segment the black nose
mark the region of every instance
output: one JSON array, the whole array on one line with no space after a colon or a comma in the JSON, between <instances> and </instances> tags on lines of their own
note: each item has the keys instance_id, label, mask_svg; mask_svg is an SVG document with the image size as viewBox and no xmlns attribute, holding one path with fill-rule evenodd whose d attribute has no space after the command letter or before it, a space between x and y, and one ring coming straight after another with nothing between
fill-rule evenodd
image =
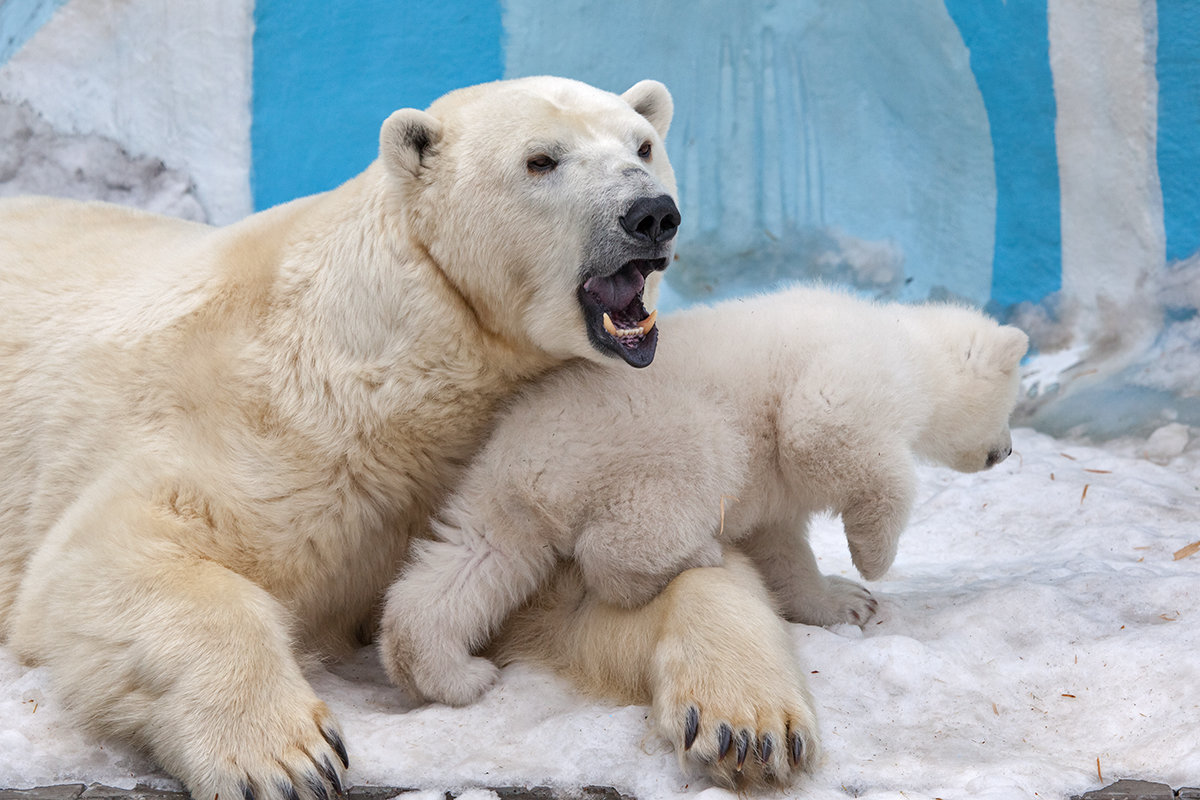
<instances>
[{"instance_id":1,"label":"black nose","mask_svg":"<svg viewBox=\"0 0 1200 800\"><path fill-rule=\"evenodd\" d=\"M986 460L986 466L989 468L1005 460L1012 453L1011 445L1001 448L990 451Z\"/></svg>"},{"instance_id":2,"label":"black nose","mask_svg":"<svg viewBox=\"0 0 1200 800\"><path fill-rule=\"evenodd\" d=\"M662 195L655 197L642 197L632 204L625 215L620 218L620 224L629 235L635 239L653 243L660 243L669 241L673 238L680 223L681 218L675 203L669 195Z\"/></svg>"}]
</instances>

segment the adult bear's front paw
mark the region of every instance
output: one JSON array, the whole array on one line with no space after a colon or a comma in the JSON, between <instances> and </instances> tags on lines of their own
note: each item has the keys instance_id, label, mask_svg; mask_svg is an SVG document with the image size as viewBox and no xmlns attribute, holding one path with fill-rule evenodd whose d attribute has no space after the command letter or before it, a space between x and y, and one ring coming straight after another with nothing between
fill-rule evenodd
<instances>
[{"instance_id":1,"label":"adult bear's front paw","mask_svg":"<svg viewBox=\"0 0 1200 800\"><path fill-rule=\"evenodd\" d=\"M810 710L801 702L783 700L777 708L771 710L722 708L720 703L712 704L699 701L686 707L676 704L656 710L661 731L673 742L686 771L704 773L717 784L735 789L749 788L758 785L788 786L800 772L810 769L817 750L817 737Z\"/></svg>"},{"instance_id":2,"label":"adult bear's front paw","mask_svg":"<svg viewBox=\"0 0 1200 800\"><path fill-rule=\"evenodd\" d=\"M281 708L257 709L253 719L232 719L190 742L181 742L177 752L168 744L161 757L167 769L183 779L195 800L216 800L221 797L236 800L329 800L344 793L349 760L340 730L325 704L315 700L308 709L292 716Z\"/></svg>"},{"instance_id":3,"label":"adult bear's front paw","mask_svg":"<svg viewBox=\"0 0 1200 800\"><path fill-rule=\"evenodd\" d=\"M786 786L814 765L819 749L816 719L804 680L786 649L780 650L774 641L748 639L710 652L680 649L665 640L660 643L654 671L654 715L660 733L674 744L684 772L704 774L720 786L741 790L765 785Z\"/></svg>"}]
</instances>

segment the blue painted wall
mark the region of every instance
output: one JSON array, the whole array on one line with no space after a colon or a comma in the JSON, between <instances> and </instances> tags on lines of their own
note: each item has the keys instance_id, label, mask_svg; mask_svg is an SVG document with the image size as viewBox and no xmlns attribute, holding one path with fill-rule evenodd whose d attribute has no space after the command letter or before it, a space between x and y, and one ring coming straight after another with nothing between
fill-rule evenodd
<instances>
[{"instance_id":1,"label":"blue painted wall","mask_svg":"<svg viewBox=\"0 0 1200 800\"><path fill-rule=\"evenodd\" d=\"M868 292L914 299L942 293L985 304L991 289L996 190L987 114L962 38L940 0L881 2L874 0L741 0L734 14L725 0L649 3L630 0L574 3L570 19L547 15L540 0L506 0L506 77L558 71L617 92L644 76L663 79L676 97L676 115L668 142L681 194L680 261L666 278L683 303L740 294L789 280L816 278L856 284Z\"/></svg>"},{"instance_id":2,"label":"blue painted wall","mask_svg":"<svg viewBox=\"0 0 1200 800\"><path fill-rule=\"evenodd\" d=\"M671 278L677 304L750 290L795 277L827 277L905 299L954 295L1002 311L1021 301L1039 302L1062 288L1061 215L1046 0L788 0L744 0L733 15L722 0L659 2L578 0L552 8L540 0L455 0L434 4L385 0L340 4L312 0L257 0L255 30L252 187L257 208L332 187L359 171L375 156L378 125L397 106L423 107L452 87L542 72L572 76L617 92L649 75L667 83L677 98L677 117L668 141L679 177L684 215L680 267ZM1169 259L1184 258L1200 249L1200 65L1193 47L1200 38L1200 2L1161 0L1158 4L1159 158Z\"/></svg>"},{"instance_id":3,"label":"blue painted wall","mask_svg":"<svg viewBox=\"0 0 1200 800\"><path fill-rule=\"evenodd\" d=\"M1038 301L1061 288L1061 242L1054 89L1049 65L1046 0L787 0L744 0L733 15L723 0L660 2L578 0L551 8L540 0L368 0L335 4L319 0L257 0L255 7L251 181L257 209L336 186L375 158L379 124L397 106L422 107L455 86L540 72L570 75L618 92L646 75L667 81L677 99L678 116L669 141L680 179L685 217L681 251L692 260L690 280L676 279L694 298L768 285L776 280L821 274L912 299L940 293L1004 308L1023 300ZM1168 260L1185 259L1200 250L1200 2L1160 0L1157 4L1158 159ZM1 0L0 65L7 61L68 0ZM884 274L865 277L852 252Z\"/></svg>"},{"instance_id":4,"label":"blue painted wall","mask_svg":"<svg viewBox=\"0 0 1200 800\"><path fill-rule=\"evenodd\" d=\"M1156 69L1159 86L1157 156L1162 189L1168 260L1184 259L1200 250L1200 58L1196 55L1200 42L1200 3L1189 0L1161 0L1158 4L1158 55Z\"/></svg>"},{"instance_id":5,"label":"blue painted wall","mask_svg":"<svg viewBox=\"0 0 1200 800\"><path fill-rule=\"evenodd\" d=\"M502 77L502 31L500 6L496 0L441 0L432 3L389 0L359 0L351 4L321 0L257 0L255 13L251 180L255 206L260 209L304 195L331 189L363 169L377 156L379 127L390 113L400 107L423 108L450 89Z\"/></svg>"},{"instance_id":6,"label":"blue painted wall","mask_svg":"<svg viewBox=\"0 0 1200 800\"><path fill-rule=\"evenodd\" d=\"M1055 100L1049 57L1047 6L1042 0L945 0L945 5L961 31L970 53L971 66L987 106L995 162L997 194L991 296L993 304L1001 309L1022 301L1036 302L1061 288L1061 251L1060 206L1055 127Z\"/></svg>"},{"instance_id":7,"label":"blue painted wall","mask_svg":"<svg viewBox=\"0 0 1200 800\"><path fill-rule=\"evenodd\" d=\"M729 16L722 2L644 4L633 0L572 4L570 14L552 13L538 0L459 0L438 4L377 0L337 5L313 0L259 0L256 8L252 185L257 208L335 186L374 158L378 125L397 106L423 107L450 88L483 81L545 72L572 76L618 92L647 75L664 79L676 96L679 113L669 141L680 181L685 222L680 251L693 260L677 282L686 302L812 275L857 280L876 290L914 299L939 293L1003 307L1022 300L1037 301L1060 287L1059 205L1045 0L914 0L880 5L869 0L769 2L750 0ZM882 277L861 275L886 260ZM868 264L854 264L851 250Z\"/></svg>"}]
</instances>

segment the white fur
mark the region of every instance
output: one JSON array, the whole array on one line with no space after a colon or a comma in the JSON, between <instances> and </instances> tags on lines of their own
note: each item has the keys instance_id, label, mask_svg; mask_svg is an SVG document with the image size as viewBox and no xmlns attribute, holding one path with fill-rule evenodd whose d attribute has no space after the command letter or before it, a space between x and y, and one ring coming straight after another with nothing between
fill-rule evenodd
<instances>
[{"instance_id":1,"label":"white fur","mask_svg":"<svg viewBox=\"0 0 1200 800\"><path fill-rule=\"evenodd\" d=\"M379 160L342 187L215 229L105 205L30 198L0 202L0 633L25 659L48 665L59 692L99 733L122 736L146 748L199 799L319 797L344 777L336 723L300 673L304 654L338 655L366 640L380 595L458 471L485 436L494 407L527 380L569 359L609 361L589 340L578 295L586 266L621 257L627 244L617 218L639 197L675 194L671 168L660 146L670 118L670 97L660 83L640 82L625 99L572 81L535 77L452 92L425 111L399 110L381 127ZM562 164L551 176L526 169L532 152L554 146ZM650 141L654 158L638 154Z\"/></svg>"},{"instance_id":2,"label":"white fur","mask_svg":"<svg viewBox=\"0 0 1200 800\"><path fill-rule=\"evenodd\" d=\"M428 698L465 703L487 688L494 675L477 652L513 609L537 591L561 559L572 559L590 597L626 609L649 602L684 569L722 565L722 544L736 543L752 558L790 620L813 624L864 623L874 610L874 599L858 583L821 575L806 537L810 517L825 510L841 515L854 562L866 578L877 578L890 566L912 505L917 457L965 471L986 469L1011 451L1008 420L1016 398L1019 362L1028 347L1025 334L969 309L947 305L877 304L831 291L797 289L672 315L661 323L665 337L654 365L635 375L599 364L562 369L525 392L505 414L435 523L435 540L425 544L387 594L380 648L393 680L410 682Z\"/></svg>"}]
</instances>

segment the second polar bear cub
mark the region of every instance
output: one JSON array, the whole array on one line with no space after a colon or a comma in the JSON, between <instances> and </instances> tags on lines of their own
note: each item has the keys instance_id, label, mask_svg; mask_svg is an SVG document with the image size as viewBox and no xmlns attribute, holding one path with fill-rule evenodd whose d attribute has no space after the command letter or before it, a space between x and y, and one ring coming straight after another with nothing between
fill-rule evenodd
<instances>
[{"instance_id":1,"label":"second polar bear cub","mask_svg":"<svg viewBox=\"0 0 1200 800\"><path fill-rule=\"evenodd\" d=\"M646 603L683 569L720 564L724 543L735 543L754 559L790 620L818 625L865 622L876 606L867 589L847 579L822 575L806 539L810 516L826 511L841 515L854 564L866 579L878 578L890 567L914 500L917 458L967 472L988 469L1012 452L1008 422L1018 391L1018 366L1029 345L1025 333L961 306L883 304L824 289L799 288L672 314L660 324L670 332L652 365L636 374L593 363L567 367L522 394L505 414L439 516L432 541L418 543L414 559L388 592L381 634L381 654L393 680L411 685L426 698L454 704L471 702L493 682L497 667L473 655L514 608L533 594L561 559L574 558L589 588L609 602L628 607Z\"/></svg>"}]
</instances>

